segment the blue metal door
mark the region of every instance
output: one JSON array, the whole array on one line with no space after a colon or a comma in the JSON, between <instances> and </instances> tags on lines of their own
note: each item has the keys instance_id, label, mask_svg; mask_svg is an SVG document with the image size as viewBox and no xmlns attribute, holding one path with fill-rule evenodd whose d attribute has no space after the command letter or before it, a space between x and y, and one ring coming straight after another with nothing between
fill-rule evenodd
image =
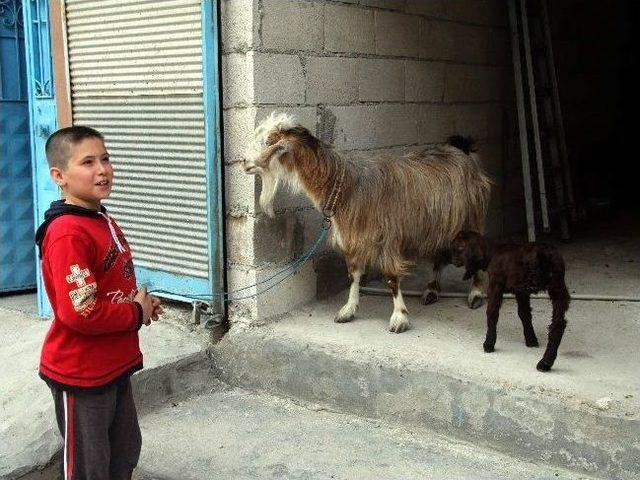
<instances>
[{"instance_id":1,"label":"blue metal door","mask_svg":"<svg viewBox=\"0 0 640 480\"><path fill-rule=\"evenodd\" d=\"M27 80L22 12L20 0L0 0L0 292L13 291L36 287L36 266L34 254L33 231L33 204Z\"/></svg>"},{"instance_id":2,"label":"blue metal door","mask_svg":"<svg viewBox=\"0 0 640 480\"><path fill-rule=\"evenodd\" d=\"M49 14L49 5L47 0L23 0L24 22L28 86L32 167L34 187L33 192L35 205L34 214L36 228L43 221L45 212L51 202L59 198L58 188L50 177L44 149L48 136L56 130L56 111L53 84ZM42 284L41 275L38 275L38 307L41 316L48 316L52 313ZM33 229L30 239L33 243ZM38 270L41 266L36 262Z\"/></svg>"}]
</instances>

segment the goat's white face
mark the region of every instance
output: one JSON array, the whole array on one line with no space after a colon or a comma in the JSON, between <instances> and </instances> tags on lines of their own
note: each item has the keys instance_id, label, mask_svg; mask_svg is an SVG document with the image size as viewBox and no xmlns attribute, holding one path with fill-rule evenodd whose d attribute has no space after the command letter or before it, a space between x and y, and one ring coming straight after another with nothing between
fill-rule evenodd
<instances>
[{"instance_id":1,"label":"goat's white face","mask_svg":"<svg viewBox=\"0 0 640 480\"><path fill-rule=\"evenodd\" d=\"M259 174L262 180L262 189L259 201L262 209L269 215L273 217L273 200L281 179L283 171L280 161L280 157L289 151L289 146L286 140L278 133L294 128L297 124L294 117L285 113L277 114L273 112L255 129L253 141L246 150L244 154L243 168L247 174Z\"/></svg>"}]
</instances>

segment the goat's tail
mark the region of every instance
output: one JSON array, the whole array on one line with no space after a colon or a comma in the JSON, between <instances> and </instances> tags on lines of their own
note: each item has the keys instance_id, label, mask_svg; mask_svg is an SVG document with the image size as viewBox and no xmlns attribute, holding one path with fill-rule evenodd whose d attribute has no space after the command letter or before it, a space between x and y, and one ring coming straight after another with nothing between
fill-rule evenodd
<instances>
[{"instance_id":1,"label":"goat's tail","mask_svg":"<svg viewBox=\"0 0 640 480\"><path fill-rule=\"evenodd\" d=\"M475 140L470 137L464 137L460 135L453 135L448 138L447 143L452 146L457 148L463 152L468 155L476 151L475 144Z\"/></svg>"}]
</instances>

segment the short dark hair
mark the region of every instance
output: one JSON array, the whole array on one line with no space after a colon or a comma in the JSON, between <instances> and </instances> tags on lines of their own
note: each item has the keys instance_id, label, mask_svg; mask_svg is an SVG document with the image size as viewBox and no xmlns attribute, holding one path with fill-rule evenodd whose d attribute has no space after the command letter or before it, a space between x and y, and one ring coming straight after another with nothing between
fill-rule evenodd
<instances>
[{"instance_id":1,"label":"short dark hair","mask_svg":"<svg viewBox=\"0 0 640 480\"><path fill-rule=\"evenodd\" d=\"M104 142L104 138L102 134L96 130L92 128L84 126L72 126L60 129L52 134L47 140L45 147L46 156L50 168L55 167L65 169L71 154L71 147L76 145L87 138L98 138Z\"/></svg>"}]
</instances>

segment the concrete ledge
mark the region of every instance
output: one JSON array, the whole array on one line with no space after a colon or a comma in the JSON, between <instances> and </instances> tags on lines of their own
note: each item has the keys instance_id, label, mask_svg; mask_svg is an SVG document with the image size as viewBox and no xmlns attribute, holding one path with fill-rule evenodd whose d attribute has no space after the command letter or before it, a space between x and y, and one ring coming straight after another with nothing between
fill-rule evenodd
<instances>
[{"instance_id":1,"label":"concrete ledge","mask_svg":"<svg viewBox=\"0 0 640 480\"><path fill-rule=\"evenodd\" d=\"M413 329L399 336L385 331L391 307L389 299L365 297L361 303L359 319L349 324L335 325L331 319L342 302L335 299L301 310L268 327L230 332L215 348L214 359L220 378L232 385L321 404L349 413L430 428L534 462L539 461L605 478L640 479L640 398L635 367L628 365L638 331L624 336L602 335L601 317L612 312L609 304L573 303L570 318L580 318L580 328L569 328L554 370L546 375L535 371L535 363L542 354L541 349L526 349L515 316L515 303L507 300L503 309L497 351L490 355L482 353L481 344L484 331L484 311L468 311L459 299L442 300L436 305L421 307L409 299L408 306L412 313ZM630 332L640 307L627 304L615 324L619 331ZM544 346L541 323L548 321L546 301L533 301L536 328ZM585 345L586 338L601 346L594 351L591 344Z\"/></svg>"}]
</instances>

